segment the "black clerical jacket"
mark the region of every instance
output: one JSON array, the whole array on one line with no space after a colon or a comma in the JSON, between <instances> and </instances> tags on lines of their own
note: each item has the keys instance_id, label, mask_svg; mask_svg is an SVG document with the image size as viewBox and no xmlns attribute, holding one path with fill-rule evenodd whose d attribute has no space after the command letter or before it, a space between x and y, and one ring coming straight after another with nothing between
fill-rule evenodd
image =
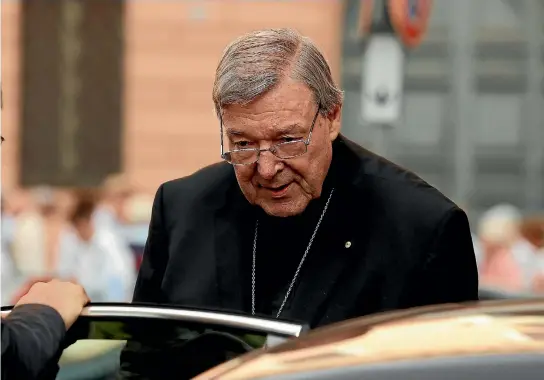
<instances>
[{"instance_id":1,"label":"black clerical jacket","mask_svg":"<svg viewBox=\"0 0 544 380\"><path fill-rule=\"evenodd\" d=\"M257 292L258 311L275 316L327 197L334 188L330 206L280 318L303 321L314 327L382 311L426 305L476 300L478 296L478 277L469 224L465 213L450 200L414 174L368 151L341 136L333 144L333 159L321 198L310 203L307 210L309 214L300 230L301 239L285 278L285 285L277 292ZM147 243L134 294L134 301L251 312L252 242L256 218L263 215L247 202L240 190L232 166L226 163L219 163L202 169L190 176L165 183L158 190L155 198ZM258 244L257 263L266 259L270 268L278 255L277 271L288 257L280 254L297 239L298 227L276 231L277 241ZM124 378L130 378L130 373L154 378L154 371L140 354L138 346L129 344L121 356ZM257 273L257 291L267 288L266 282L275 279L274 274L261 266Z\"/></svg>"},{"instance_id":2,"label":"black clerical jacket","mask_svg":"<svg viewBox=\"0 0 544 380\"><path fill-rule=\"evenodd\" d=\"M340 135L333 145L333 160L330 171L335 173L328 176L321 201L328 196L328 188L335 187L332 203L337 202L337 212L326 215L321 229L325 238L313 242L318 254L309 253L281 318L305 321L314 327L381 311L425 305L476 300L478 293L477 269L467 215L450 200L414 174L357 145ZM187 177L168 182L160 186L155 198L147 243L134 294L134 302L148 302L251 312L251 241L256 214L239 189L232 165L220 163L205 168ZM282 291L271 303L278 302L285 296Z\"/></svg>"}]
</instances>

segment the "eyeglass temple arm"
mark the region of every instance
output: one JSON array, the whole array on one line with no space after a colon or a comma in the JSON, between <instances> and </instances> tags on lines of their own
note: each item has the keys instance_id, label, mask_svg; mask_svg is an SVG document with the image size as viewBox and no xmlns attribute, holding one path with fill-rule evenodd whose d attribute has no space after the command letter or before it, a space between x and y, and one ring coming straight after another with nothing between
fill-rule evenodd
<instances>
[{"instance_id":1,"label":"eyeglass temple arm","mask_svg":"<svg viewBox=\"0 0 544 380\"><path fill-rule=\"evenodd\" d=\"M223 129L222 116L221 112L219 112L220 130L220 142L221 158L224 159L224 152Z\"/></svg>"},{"instance_id":2,"label":"eyeglass temple arm","mask_svg":"<svg viewBox=\"0 0 544 380\"><path fill-rule=\"evenodd\" d=\"M311 140L312 132L313 134L313 129L314 129L317 118L321 109L321 106L318 106L318 109L315 115L309 132L308 137L306 140L306 145L309 145Z\"/></svg>"}]
</instances>

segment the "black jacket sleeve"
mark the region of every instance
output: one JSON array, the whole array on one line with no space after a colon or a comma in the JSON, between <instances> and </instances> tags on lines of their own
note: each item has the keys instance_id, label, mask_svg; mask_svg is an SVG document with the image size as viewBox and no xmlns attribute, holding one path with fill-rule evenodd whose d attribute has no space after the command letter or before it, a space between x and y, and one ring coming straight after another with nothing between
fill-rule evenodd
<instances>
[{"instance_id":1,"label":"black jacket sleeve","mask_svg":"<svg viewBox=\"0 0 544 380\"><path fill-rule=\"evenodd\" d=\"M43 378L47 378L51 375L55 375L58 369L57 362L62 350L62 345L66 332L65 323L57 311L50 307L43 305L33 305L29 304L19 306L13 309L9 315L1 320L2 379L11 380L9 379L19 380Z\"/></svg>"},{"instance_id":2,"label":"black jacket sleeve","mask_svg":"<svg viewBox=\"0 0 544 380\"><path fill-rule=\"evenodd\" d=\"M478 274L472 238L468 218L462 210L456 207L448 212L443 218L438 227L425 261L421 263L419 270L415 272L415 277L411 283L415 285L409 287L405 295L410 301L408 307L449 303L455 303L478 300Z\"/></svg>"}]
</instances>

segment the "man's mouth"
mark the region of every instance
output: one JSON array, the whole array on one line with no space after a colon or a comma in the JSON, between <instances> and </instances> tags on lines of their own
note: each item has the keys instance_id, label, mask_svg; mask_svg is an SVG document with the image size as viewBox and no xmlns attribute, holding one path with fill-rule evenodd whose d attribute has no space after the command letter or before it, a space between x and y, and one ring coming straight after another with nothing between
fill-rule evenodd
<instances>
[{"instance_id":1,"label":"man's mouth","mask_svg":"<svg viewBox=\"0 0 544 380\"><path fill-rule=\"evenodd\" d=\"M270 191L273 198L279 198L284 196L287 192L291 183L287 183L287 184L279 186L267 186L259 185L259 187L267 190Z\"/></svg>"}]
</instances>

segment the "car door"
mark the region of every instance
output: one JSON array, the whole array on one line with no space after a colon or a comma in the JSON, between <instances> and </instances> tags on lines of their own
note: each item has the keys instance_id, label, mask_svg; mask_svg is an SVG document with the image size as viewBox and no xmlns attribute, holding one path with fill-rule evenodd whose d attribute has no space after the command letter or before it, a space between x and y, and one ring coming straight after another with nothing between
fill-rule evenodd
<instances>
[{"instance_id":1,"label":"car door","mask_svg":"<svg viewBox=\"0 0 544 380\"><path fill-rule=\"evenodd\" d=\"M179 379L190 378L228 360L245 353L274 345L302 334L308 329L305 325L272 319L254 317L234 313L156 305L130 304L91 304L84 309L80 317L70 330L67 339L67 346L60 359L57 380L98 380L129 377L127 373L120 369L120 358L122 354L124 359L137 352L136 359L131 359L132 367L147 374L136 378L171 378L172 374ZM8 315L12 307L2 307L2 314Z\"/></svg>"}]
</instances>

